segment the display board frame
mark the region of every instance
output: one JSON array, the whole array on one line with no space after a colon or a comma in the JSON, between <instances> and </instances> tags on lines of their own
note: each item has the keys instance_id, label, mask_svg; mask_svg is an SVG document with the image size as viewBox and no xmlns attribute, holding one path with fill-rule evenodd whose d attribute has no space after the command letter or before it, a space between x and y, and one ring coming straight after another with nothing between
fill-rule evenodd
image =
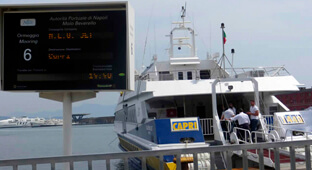
<instances>
[{"instance_id":1,"label":"display board frame","mask_svg":"<svg viewBox=\"0 0 312 170\"><path fill-rule=\"evenodd\" d=\"M55 92L70 91L74 92L95 91L123 91L134 90L134 65L135 45L134 38L135 34L134 25L134 11L128 2L92 2L90 3L72 3L38 4L20 4L0 6L0 25L1 31L0 35L1 43L0 49L1 55L1 90L8 91L21 92L25 91L32 92ZM5 32L4 27L4 13L24 13L28 12L32 13L51 12L49 13L58 12L74 12L107 11L120 11L122 10L126 12L126 76L126 82L125 88L119 89L115 88L107 89L96 88L92 87L90 88L78 89L74 87L70 89L51 89L13 89L7 88L5 85L6 78L5 77L4 67L6 63L4 63L4 36Z\"/></svg>"}]
</instances>

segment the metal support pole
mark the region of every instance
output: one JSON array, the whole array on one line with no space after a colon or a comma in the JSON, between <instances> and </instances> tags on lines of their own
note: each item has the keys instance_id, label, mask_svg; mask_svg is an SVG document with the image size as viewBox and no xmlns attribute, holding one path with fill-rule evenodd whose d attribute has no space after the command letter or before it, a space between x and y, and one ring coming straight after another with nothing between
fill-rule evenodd
<instances>
[{"instance_id":1,"label":"metal support pole","mask_svg":"<svg viewBox=\"0 0 312 170\"><path fill-rule=\"evenodd\" d=\"M212 88L212 97L213 119L213 127L215 140L219 140L224 145L225 145L225 141L221 126L220 121L217 110L217 106L216 89L216 84L220 81L216 79L212 84L211 86Z\"/></svg>"},{"instance_id":2,"label":"metal support pole","mask_svg":"<svg viewBox=\"0 0 312 170\"><path fill-rule=\"evenodd\" d=\"M65 92L63 98L63 148L64 154L65 156L69 156L72 155L72 97L70 92ZM64 169L69 169L69 166L67 162L65 165L64 163Z\"/></svg>"}]
</instances>

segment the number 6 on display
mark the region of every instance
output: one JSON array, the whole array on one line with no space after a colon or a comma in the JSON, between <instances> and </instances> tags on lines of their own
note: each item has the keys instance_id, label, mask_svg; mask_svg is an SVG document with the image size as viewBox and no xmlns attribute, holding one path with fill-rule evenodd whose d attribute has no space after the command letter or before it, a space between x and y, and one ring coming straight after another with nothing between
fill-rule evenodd
<instances>
[{"instance_id":1,"label":"number 6 on display","mask_svg":"<svg viewBox=\"0 0 312 170\"><path fill-rule=\"evenodd\" d=\"M30 54L31 50L32 49L25 49L24 54L24 60L26 61L30 61L32 57L31 52Z\"/></svg>"}]
</instances>

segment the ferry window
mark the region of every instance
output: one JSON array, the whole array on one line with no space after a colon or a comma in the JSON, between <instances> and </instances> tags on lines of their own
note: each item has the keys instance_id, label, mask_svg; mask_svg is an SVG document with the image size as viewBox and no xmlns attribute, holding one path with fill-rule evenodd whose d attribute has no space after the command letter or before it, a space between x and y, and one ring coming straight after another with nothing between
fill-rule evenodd
<instances>
[{"instance_id":1,"label":"ferry window","mask_svg":"<svg viewBox=\"0 0 312 170\"><path fill-rule=\"evenodd\" d=\"M210 79L210 70L200 70L200 79Z\"/></svg>"},{"instance_id":2,"label":"ferry window","mask_svg":"<svg viewBox=\"0 0 312 170\"><path fill-rule=\"evenodd\" d=\"M187 78L188 80L192 80L192 72L187 72Z\"/></svg>"},{"instance_id":3,"label":"ferry window","mask_svg":"<svg viewBox=\"0 0 312 170\"><path fill-rule=\"evenodd\" d=\"M171 73L168 71L161 71L163 72L159 72L159 80L173 80L173 74L169 74Z\"/></svg>"},{"instance_id":4,"label":"ferry window","mask_svg":"<svg viewBox=\"0 0 312 170\"><path fill-rule=\"evenodd\" d=\"M272 115L276 112L278 111L278 107L276 106L271 106L270 105L269 110L270 115Z\"/></svg>"},{"instance_id":5,"label":"ferry window","mask_svg":"<svg viewBox=\"0 0 312 170\"><path fill-rule=\"evenodd\" d=\"M155 119L156 117L156 113L154 112L150 112L152 113L148 113L148 118L151 119Z\"/></svg>"},{"instance_id":6,"label":"ferry window","mask_svg":"<svg viewBox=\"0 0 312 170\"><path fill-rule=\"evenodd\" d=\"M183 80L183 72L178 72L178 80Z\"/></svg>"},{"instance_id":7,"label":"ferry window","mask_svg":"<svg viewBox=\"0 0 312 170\"><path fill-rule=\"evenodd\" d=\"M115 120L117 121L121 121L125 120L124 110L122 109L118 111L115 113Z\"/></svg>"}]
</instances>

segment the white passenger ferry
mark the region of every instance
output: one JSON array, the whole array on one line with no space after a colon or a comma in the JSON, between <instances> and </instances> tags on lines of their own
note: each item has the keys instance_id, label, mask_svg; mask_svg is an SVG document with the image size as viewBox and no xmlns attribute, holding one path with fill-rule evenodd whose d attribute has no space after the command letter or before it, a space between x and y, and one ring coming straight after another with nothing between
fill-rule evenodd
<instances>
[{"instance_id":1,"label":"white passenger ferry","mask_svg":"<svg viewBox=\"0 0 312 170\"><path fill-rule=\"evenodd\" d=\"M228 131L223 131L220 124L221 109L229 102L233 103L236 108L243 108L245 112L249 110L249 101L254 99L260 110L260 127L256 135L259 142L268 142L303 138L308 136L305 132L311 131L312 129L301 129L301 125L305 125L311 120L306 117L308 113L304 112L288 112L289 110L275 95L285 92L298 91L299 82L282 67L265 67L227 68L223 66L227 58L223 54L221 58L215 56L200 60L196 52L195 33L193 29L187 25L191 22L184 21L185 13L181 13L182 22L173 22L174 26L169 35L170 47L167 61L159 61L154 57L153 62L140 74L136 74L135 91L121 93L115 113L115 128L122 148L127 151L152 150L158 150L179 148L208 147L212 145L231 145L231 143L253 143L237 136L238 128L234 128L234 133L231 134L231 139L226 138ZM146 160L149 169L159 169L159 161L163 161L166 169L176 169L175 155L165 155L161 157L151 157ZM221 153L215 165L210 165L209 154L199 154L199 167L206 167L215 166L222 169L224 164L224 157ZM181 162L187 164L188 169L192 169L192 155L183 155ZM274 167L271 151L266 151L265 165ZM250 150L248 158L257 162L257 151ZM131 161L131 165L135 168L140 169L140 158ZM290 163L287 159L285 161L280 163ZM289 157L285 151L285 159ZM239 156L240 152L234 153Z\"/></svg>"},{"instance_id":2,"label":"white passenger ferry","mask_svg":"<svg viewBox=\"0 0 312 170\"><path fill-rule=\"evenodd\" d=\"M15 117L9 118L11 119L0 120L0 128L8 128L25 127L37 127L41 126L45 123L45 119L43 118L29 118L25 116L17 118Z\"/></svg>"}]
</instances>

